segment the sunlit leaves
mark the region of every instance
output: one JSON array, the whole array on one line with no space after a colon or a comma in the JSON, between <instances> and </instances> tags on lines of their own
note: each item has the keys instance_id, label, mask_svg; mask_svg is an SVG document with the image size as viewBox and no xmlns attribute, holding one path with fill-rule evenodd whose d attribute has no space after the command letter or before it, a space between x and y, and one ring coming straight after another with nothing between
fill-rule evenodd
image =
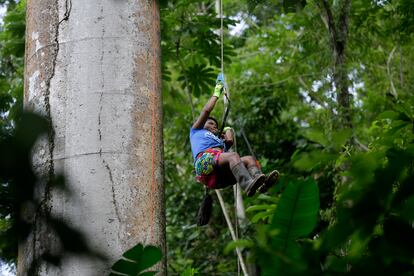
<instances>
[{"instance_id":1,"label":"sunlit leaves","mask_svg":"<svg viewBox=\"0 0 414 276\"><path fill-rule=\"evenodd\" d=\"M23 88L23 67L25 43L25 5L26 1L21 1L17 4L12 3L8 5L8 10L3 19L3 23L0 35L0 57L1 61L0 66L0 110L7 109L7 124L16 119L21 115L22 110Z\"/></svg>"}]
</instances>

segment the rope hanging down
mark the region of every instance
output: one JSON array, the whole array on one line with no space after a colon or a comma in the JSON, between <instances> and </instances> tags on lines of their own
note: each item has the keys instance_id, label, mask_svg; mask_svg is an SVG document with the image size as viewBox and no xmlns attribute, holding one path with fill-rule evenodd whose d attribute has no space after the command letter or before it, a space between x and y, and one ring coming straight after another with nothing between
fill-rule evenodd
<instances>
[{"instance_id":1,"label":"rope hanging down","mask_svg":"<svg viewBox=\"0 0 414 276\"><path fill-rule=\"evenodd\" d=\"M219 76L218 82L221 74L221 79L225 89L223 99L225 107L225 111L222 120L221 128L219 134L221 136L223 132L230 109L229 89L228 88L224 73L224 44L223 9L223 4L222 0L218 0L219 2L220 29L221 59L221 73ZM238 227L237 214L235 222L236 230L235 232L231 221L229 217L220 191L215 189L216 194L218 198L230 232L233 240L236 241L238 240ZM238 275L240 275L240 266L245 276L249 276L245 263L243 259L242 252L240 248L236 247L236 251L238 262ZM235 189L235 209L237 209L238 189L238 185L236 182Z\"/></svg>"},{"instance_id":2,"label":"rope hanging down","mask_svg":"<svg viewBox=\"0 0 414 276\"><path fill-rule=\"evenodd\" d=\"M223 83L225 89L223 98L225 107L225 111L223 115L219 136L221 136L223 132L229 112L230 108L229 91L224 75L224 38L223 9L223 5L222 0L216 0L216 7L219 11L220 21L221 21L220 25L221 67L221 72L216 80ZM206 192L197 215L198 219L198 225L202 226L207 224L210 218L212 210L212 199L208 188L206 188ZM237 215L235 223L236 227L236 231L234 230L233 225L230 219L221 194L220 190L215 190L217 196L226 221L233 240L236 241L238 240L238 228ZM243 258L241 249L237 247L236 252L238 259L238 275L240 275L240 266L245 276L249 275ZM237 208L238 188L236 183L235 188L235 208Z\"/></svg>"},{"instance_id":3,"label":"rope hanging down","mask_svg":"<svg viewBox=\"0 0 414 276\"><path fill-rule=\"evenodd\" d=\"M224 76L224 35L223 18L223 4L221 0L220 1L220 21L221 25L220 29L221 43L221 71Z\"/></svg>"}]
</instances>

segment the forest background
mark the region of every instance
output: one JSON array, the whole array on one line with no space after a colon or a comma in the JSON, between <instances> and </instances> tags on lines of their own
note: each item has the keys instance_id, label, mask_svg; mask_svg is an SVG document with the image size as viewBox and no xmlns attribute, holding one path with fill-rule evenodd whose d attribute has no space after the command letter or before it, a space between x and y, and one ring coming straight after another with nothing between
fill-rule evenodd
<instances>
[{"instance_id":1,"label":"forest background","mask_svg":"<svg viewBox=\"0 0 414 276\"><path fill-rule=\"evenodd\" d=\"M224 68L231 97L231 111L227 124L235 129L238 152L242 155L250 154L249 143L265 172L276 169L282 173L280 183L265 194L245 199L248 219L239 225L240 243L230 243L231 237L217 202L210 223L203 227L196 227L196 215L204 190L194 179L188 134L191 123L211 95L220 66L220 20L216 12L215 1L161 1L162 51L164 118L164 143L168 260L168 274L234 275L239 270L233 249L238 246L249 252L248 262L255 262L262 274L269 275L296 273L301 274L383 272L394 275L411 275L414 271L413 236L414 184L414 136L413 57L414 6L411 0L370 1L360 0L320 0L224 1ZM25 1L1 0L0 4L7 10L0 26L0 138L3 143L16 136L16 127L22 116L25 15ZM13 181L1 174L0 238L1 258L13 264L17 253L15 230L16 209L11 194ZM230 215L234 218L233 191L229 189L223 191ZM212 115L221 118L225 106L220 103ZM11 162L10 156L2 154L1 163Z\"/></svg>"}]
</instances>

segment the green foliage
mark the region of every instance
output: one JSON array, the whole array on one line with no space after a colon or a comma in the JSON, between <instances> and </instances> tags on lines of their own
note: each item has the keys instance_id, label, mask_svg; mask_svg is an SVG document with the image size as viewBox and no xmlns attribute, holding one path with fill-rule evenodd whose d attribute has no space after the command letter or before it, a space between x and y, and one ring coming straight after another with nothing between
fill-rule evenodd
<instances>
[{"instance_id":1,"label":"green foliage","mask_svg":"<svg viewBox=\"0 0 414 276\"><path fill-rule=\"evenodd\" d=\"M398 144L389 149L356 154L351 158L351 166L349 172L350 180L348 184L341 189L338 199L336 222L321 238L316 247L317 256L322 256L339 248L343 248L348 252L344 258L352 267L350 272L359 273L366 271L379 271L399 274L405 272L414 271L414 267L412 263L413 254L410 249L414 241L412 237L414 233L412 226L412 220L404 215L410 203L410 199L414 193L412 186L414 174L412 163L414 155L413 136L405 141L408 146L404 149L400 148ZM336 261L326 259L326 269L338 270L335 266ZM408 132L413 133L412 121L407 121ZM392 136L393 131L389 131L388 135ZM397 124L394 128L400 128Z\"/></svg>"},{"instance_id":2,"label":"green foliage","mask_svg":"<svg viewBox=\"0 0 414 276\"><path fill-rule=\"evenodd\" d=\"M183 73L177 80L182 82L182 88L185 89L186 87L196 96L200 96L201 91L208 91L211 83L213 83L216 76L212 68L209 68L202 64L196 64L186 69Z\"/></svg>"},{"instance_id":3,"label":"green foliage","mask_svg":"<svg viewBox=\"0 0 414 276\"><path fill-rule=\"evenodd\" d=\"M317 216L319 208L319 194L317 185L312 179L306 180L297 180L288 184L285 191L283 192L275 213L270 224L267 228L258 228L262 232L258 237L258 247L256 251L258 262L261 268L263 275L271 275L292 273L292 269L303 271L306 267L302 262L300 246L298 242L299 238L307 237L313 230L317 221Z\"/></svg>"},{"instance_id":4,"label":"green foliage","mask_svg":"<svg viewBox=\"0 0 414 276\"><path fill-rule=\"evenodd\" d=\"M242 23L244 27L237 35L225 34L226 44L231 44L236 55L231 64L225 64L232 102L229 124L235 127L239 154L250 154L241 132L244 132L255 153L259 157L264 171L277 169L283 173L281 184L269 191L268 201L262 195L245 201L250 222L258 225L254 233L250 227L241 229L243 241L229 244L226 253L238 246L251 250L256 247L250 243L256 239L267 240L274 236L271 219L281 203L280 193L287 189L287 184L305 178L314 179L319 189L320 208L316 225L311 234L290 243L292 250L281 253L268 246L256 260L266 259L260 265L273 269L272 262L276 259L285 266L286 272L299 272L306 268L306 274L362 272L362 263L374 271L411 272L408 262L399 262L392 255L398 248L397 244L383 238L386 228L388 235L395 227L404 233L411 233L406 223L412 207L412 199L409 195L402 203L396 196L399 208L390 205L400 188L401 178L413 169L407 164L401 164L404 168L397 177L377 179L376 175L388 167L390 160L389 152L406 152L412 143L413 102L411 94L414 81L411 71L413 56L412 16L409 1L367 1L357 0L352 2L345 62L352 99L352 130L337 125L340 120L332 77L335 61L330 42L330 34L316 1L288 1L224 1L224 10ZM175 248L170 253L170 264L178 260L183 267L199 267L203 273L218 273L218 266L209 271L198 259L207 257L197 252L217 246L228 236L221 221L214 220L203 232L193 226L193 217L203 190L192 182L191 157L182 153L190 151L188 142L176 144L176 141L188 141L188 127L192 120L190 100L183 89L193 90L188 83L174 81L186 71L180 66L175 66L165 96L168 121L164 132L167 168L167 195L172 197L166 206L173 206L176 212L168 212L169 246ZM389 199L384 193L382 200L389 203L387 208L377 208L380 197L375 197L377 187L387 186ZM205 55L185 55L186 65L207 64ZM202 92L192 99L196 111L201 109L208 97ZM367 202L356 212L345 211L348 203ZM329 1L333 9L333 16L337 16L343 1ZM384 224L385 219L394 214L391 209L400 214L397 221L391 220L391 224ZM412 256L403 249L398 256L404 261ZM191 237L181 244L171 237ZM202 242L213 229L215 235L207 237L208 243ZM357 217L365 218L365 213L372 213L372 217L364 220ZM369 266L375 263L374 258L379 258L377 268ZM346 227L340 228L342 221L351 222ZM215 114L222 112L220 105L215 109ZM291 251L296 252L296 260L289 255ZM207 12L212 3L204 2ZM373 240L381 241L375 248ZM198 1L200 11L204 6ZM310 235L315 240L307 240ZM331 240L330 236L340 238ZM183 107L183 101L189 102Z\"/></svg>"},{"instance_id":5,"label":"green foliage","mask_svg":"<svg viewBox=\"0 0 414 276\"><path fill-rule=\"evenodd\" d=\"M24 60L25 40L24 42L25 32L25 11L26 1L23 0L16 4L12 1L8 1L7 11L3 19L2 29L0 33L0 113L0 127L5 128L10 127L12 121L18 119L22 112L23 92L23 77L24 71L23 66ZM8 115L4 114L7 110Z\"/></svg>"},{"instance_id":6,"label":"green foliage","mask_svg":"<svg viewBox=\"0 0 414 276\"><path fill-rule=\"evenodd\" d=\"M30 225L20 219L21 207L21 203L33 203L33 195L36 178L32 170L29 157L30 151L39 136L48 131L48 124L44 120L32 115L28 115L22 118L13 134L5 139L0 140L0 150L2 153L0 159L1 200L0 205L1 219L3 226L0 234L1 246L1 256L8 261L15 259L17 256L17 241L18 237L26 237L29 233Z\"/></svg>"},{"instance_id":7,"label":"green foliage","mask_svg":"<svg viewBox=\"0 0 414 276\"><path fill-rule=\"evenodd\" d=\"M229 254L229 253L234 251L237 248L241 249L248 248L252 248L254 244L253 243L251 240L242 239L238 239L240 240L232 241L229 243L227 245L224 250L224 254Z\"/></svg>"},{"instance_id":8,"label":"green foliage","mask_svg":"<svg viewBox=\"0 0 414 276\"><path fill-rule=\"evenodd\" d=\"M283 268L283 275L306 272L307 276L333 273L408 275L413 274L413 188L413 130L414 112L412 63L414 59L413 38L413 6L410 0L380 1L353 0L351 8L345 62L352 99L352 130L337 127L340 120L332 75L335 61L330 42L330 34L317 1L224 1L224 52L225 70L232 101L232 109L228 122L235 128L239 154L251 154L241 133L245 134L264 170L278 169L283 175L280 183L266 194L245 200L251 225L240 225L241 241L225 245L231 240L217 203L210 224L202 228L196 227L196 214L204 189L194 181L188 134L189 126L212 92L215 78L220 66L220 21L215 11L214 1L178 0L161 1L163 94L164 106L164 144L168 257L168 272L172 275L218 274L234 275L237 263L232 251L236 246L255 252L254 260L260 261L262 272L270 274ZM23 95L24 1L0 1L8 6L0 34L0 140L5 141L14 135L13 127L20 116ZM2 258L13 259L16 253L16 214L13 208L15 193L12 178L2 178L0 222ZM280 223L301 213L290 200L315 194L316 182L319 192L320 208L317 220L313 203L305 227ZM24 143L12 142L1 152L3 163L19 166L15 174L30 176L30 171L19 161L16 148L27 149ZM334 17L339 13L343 0L330 1ZM224 190L224 196L233 217L232 191ZM221 117L224 107L219 103L212 116ZM242 27L238 34L231 34L229 29L237 23ZM297 179L308 179L310 191L298 189L306 182ZM30 125L26 125L27 133L37 133Z\"/></svg>"},{"instance_id":9,"label":"green foliage","mask_svg":"<svg viewBox=\"0 0 414 276\"><path fill-rule=\"evenodd\" d=\"M204 188L194 180L188 133L191 124L197 115L192 112L193 107L196 113L204 104L203 100L210 96L213 92L215 81L220 65L220 20L215 12L214 1L181 0L183 1L170 1L161 7L161 17L163 66L164 136L164 151L165 167L167 235L168 255L168 273L172 275L187 273L194 267L199 274L233 273L236 262L233 256L222 256L222 247L228 240L230 236L226 229L225 222L216 205L210 224L202 228L196 227L196 217L198 208L203 197ZM228 41L228 27L236 22L226 15L223 21L225 36L225 44L224 57L226 64L230 63L234 54L233 47ZM220 118L221 112L216 112L213 116ZM210 241L207 251L205 243L206 240ZM222 106L218 106L217 111L223 110ZM225 194L226 199L230 198L231 194Z\"/></svg>"},{"instance_id":10,"label":"green foliage","mask_svg":"<svg viewBox=\"0 0 414 276\"><path fill-rule=\"evenodd\" d=\"M199 274L198 269L192 268L186 268L188 269L184 270L184 272L179 275L183 276L192 276L197 275Z\"/></svg>"},{"instance_id":11,"label":"green foliage","mask_svg":"<svg viewBox=\"0 0 414 276\"><path fill-rule=\"evenodd\" d=\"M160 249L154 246L147 246L145 247L140 244L136 245L127 251L123 254L121 259L116 262L112 267L112 271L109 275L128 275L135 276L139 275L146 276L155 275L158 271L145 271L160 261L162 257L162 253Z\"/></svg>"},{"instance_id":12,"label":"green foliage","mask_svg":"<svg viewBox=\"0 0 414 276\"><path fill-rule=\"evenodd\" d=\"M260 201L260 204L258 204L247 207L246 212L248 213L252 213L256 212L256 214L251 218L251 222L253 223L257 223L261 221L266 222L268 222L270 218L274 215L277 205L279 201L279 197L275 197L263 194L262 194L258 196L257 201ZM281 186L283 185L278 185Z\"/></svg>"}]
</instances>

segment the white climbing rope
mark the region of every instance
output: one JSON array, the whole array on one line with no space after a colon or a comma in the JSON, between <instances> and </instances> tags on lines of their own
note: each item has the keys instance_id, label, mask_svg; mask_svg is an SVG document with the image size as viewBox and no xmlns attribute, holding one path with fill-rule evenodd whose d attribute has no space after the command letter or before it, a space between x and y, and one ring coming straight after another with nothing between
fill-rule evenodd
<instances>
[{"instance_id":1,"label":"white climbing rope","mask_svg":"<svg viewBox=\"0 0 414 276\"><path fill-rule=\"evenodd\" d=\"M238 186L237 182L234 189L235 199L235 225L236 231L234 230L233 225L230 219L224 203L223 199L219 190L215 190L221 206L224 215L230 232L233 240L236 241L238 240L238 219L237 215L238 197ZM223 18L224 20L223 11L223 0L218 0L220 5L216 5L219 7L220 25L220 38L221 72L225 79L224 70L224 29ZM224 78L226 84L225 91L223 98L224 103L225 107L225 112L223 117L223 121L222 130L224 127L225 121L228 114L230 101L229 99L230 95L227 83ZM236 253L238 257L238 275L240 275L240 268L241 268L245 276L249 275L243 258L241 249L237 247L236 249ZM233 137L235 137L235 134L233 130Z\"/></svg>"},{"instance_id":2,"label":"white climbing rope","mask_svg":"<svg viewBox=\"0 0 414 276\"><path fill-rule=\"evenodd\" d=\"M234 229L229 216L223 199L219 190L215 190L221 206L226 221L231 235L233 240L236 241L238 241L237 240ZM236 253L241 266L243 272L245 276L247 276L249 275L247 269L247 268L243 259L242 253L239 247L236 248Z\"/></svg>"}]
</instances>

